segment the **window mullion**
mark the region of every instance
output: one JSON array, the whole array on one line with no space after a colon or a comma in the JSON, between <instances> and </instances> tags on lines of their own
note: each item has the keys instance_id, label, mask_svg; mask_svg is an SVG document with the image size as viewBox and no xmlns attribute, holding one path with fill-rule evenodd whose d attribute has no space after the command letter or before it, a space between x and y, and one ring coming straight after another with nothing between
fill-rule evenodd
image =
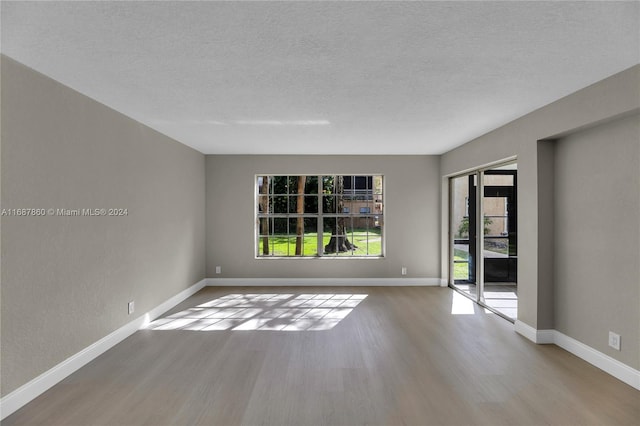
<instances>
[{"instance_id":1,"label":"window mullion","mask_svg":"<svg viewBox=\"0 0 640 426\"><path fill-rule=\"evenodd\" d=\"M323 220L323 179L322 175L317 176L318 188L317 193L318 197L318 209L317 232L317 256L322 257L324 248L323 245L323 227L324 229Z\"/></svg>"}]
</instances>

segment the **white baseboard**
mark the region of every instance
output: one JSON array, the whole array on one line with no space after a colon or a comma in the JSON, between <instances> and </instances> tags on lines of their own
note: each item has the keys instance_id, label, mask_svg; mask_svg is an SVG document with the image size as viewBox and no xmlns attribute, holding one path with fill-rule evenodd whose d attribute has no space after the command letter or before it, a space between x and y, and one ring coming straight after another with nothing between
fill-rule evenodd
<instances>
[{"instance_id":1,"label":"white baseboard","mask_svg":"<svg viewBox=\"0 0 640 426\"><path fill-rule=\"evenodd\" d=\"M537 342L535 343L542 344L554 344L556 340L555 335L556 331L551 329L547 329L545 330L536 330L536 334Z\"/></svg>"},{"instance_id":2,"label":"white baseboard","mask_svg":"<svg viewBox=\"0 0 640 426\"><path fill-rule=\"evenodd\" d=\"M516 321L514 325L514 330L536 344L555 344L560 347L586 361L640 391L640 372L629 366L591 347L556 330L537 330L522 321Z\"/></svg>"},{"instance_id":3,"label":"white baseboard","mask_svg":"<svg viewBox=\"0 0 640 426\"><path fill-rule=\"evenodd\" d=\"M631 367L568 336L556 330L555 331L555 344L606 372L640 391L640 372Z\"/></svg>"},{"instance_id":4,"label":"white baseboard","mask_svg":"<svg viewBox=\"0 0 640 426\"><path fill-rule=\"evenodd\" d=\"M441 278L207 278L207 286L312 286L441 286Z\"/></svg>"},{"instance_id":5,"label":"white baseboard","mask_svg":"<svg viewBox=\"0 0 640 426\"><path fill-rule=\"evenodd\" d=\"M25 384L0 399L0 420L4 419L73 373L140 329L145 327L150 322L198 291L206 285L208 280L204 279L169 299L150 311L123 326L72 356Z\"/></svg>"},{"instance_id":6,"label":"white baseboard","mask_svg":"<svg viewBox=\"0 0 640 426\"><path fill-rule=\"evenodd\" d=\"M538 330L519 320L515 320L514 327L515 331L533 342L537 344L554 344L554 336L555 330Z\"/></svg>"},{"instance_id":7,"label":"white baseboard","mask_svg":"<svg viewBox=\"0 0 640 426\"><path fill-rule=\"evenodd\" d=\"M531 341L537 344L537 330L525 323L517 319L514 324L514 330L519 334Z\"/></svg>"},{"instance_id":8,"label":"white baseboard","mask_svg":"<svg viewBox=\"0 0 640 426\"><path fill-rule=\"evenodd\" d=\"M207 285L207 279L205 278L159 305L144 315L144 323L138 328L146 328L150 322L156 319L169 310L199 291Z\"/></svg>"}]
</instances>

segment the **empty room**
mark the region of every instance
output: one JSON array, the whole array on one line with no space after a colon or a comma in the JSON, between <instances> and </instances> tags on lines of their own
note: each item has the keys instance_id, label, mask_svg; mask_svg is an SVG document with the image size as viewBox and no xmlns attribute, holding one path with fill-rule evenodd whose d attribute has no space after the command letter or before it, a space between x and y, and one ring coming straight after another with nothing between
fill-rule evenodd
<instances>
[{"instance_id":1,"label":"empty room","mask_svg":"<svg viewBox=\"0 0 640 426\"><path fill-rule=\"evenodd\" d=\"M1 1L0 6L0 422L7 425L633 425L640 424L640 1L53 1Z\"/></svg>"}]
</instances>

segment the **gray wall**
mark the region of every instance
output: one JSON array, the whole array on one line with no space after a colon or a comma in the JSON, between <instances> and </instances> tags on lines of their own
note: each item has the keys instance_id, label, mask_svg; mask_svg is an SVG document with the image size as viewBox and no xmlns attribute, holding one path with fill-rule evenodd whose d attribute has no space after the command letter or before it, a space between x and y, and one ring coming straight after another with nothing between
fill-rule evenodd
<instances>
[{"instance_id":1,"label":"gray wall","mask_svg":"<svg viewBox=\"0 0 640 426\"><path fill-rule=\"evenodd\" d=\"M208 156L204 156L3 56L2 61L2 141L1 172L2 208L128 208L128 217L2 217L1 322L2 396L130 321L125 305L135 299L138 313L143 313L205 277L215 277L215 265L223 266L222 277L249 278L333 277L338 278L400 278L400 267L408 267L408 277L435 278L447 276L448 237L446 229L447 205L446 176L507 158L517 157L519 172L519 320L539 329L555 328L637 368L638 328L638 269L633 270L618 257L608 257L603 268L617 295L598 306L600 282L589 280L586 300L577 288L582 278L549 257L548 246L567 258L569 251L546 230L558 228L564 209L555 203L554 192L572 188L577 175L550 166L566 163L578 171L582 168L570 155L581 140L590 144L623 134L621 147L606 155L619 156L633 126L620 119L640 110L640 65L608 78L440 156ZM384 173L386 181L386 257L381 259L254 259L254 175L283 173ZM617 251L623 240L638 266L638 222L624 237L619 229L608 246ZM623 352L610 352L606 346L606 331L611 329L623 335ZM638 147L623 159L638 171ZM584 258L567 260L584 267L596 254L588 251ZM599 320L597 329L580 317L594 312ZM625 200L638 219L638 198ZM538 141L567 136L555 147ZM616 170L627 181L639 175ZM620 202L619 196L607 194L612 203ZM587 195L579 191L574 195L584 202ZM593 226L588 217L579 226ZM597 188L611 184L604 179ZM598 126L582 134L577 131Z\"/></svg>"},{"instance_id":2,"label":"gray wall","mask_svg":"<svg viewBox=\"0 0 640 426\"><path fill-rule=\"evenodd\" d=\"M637 115L570 135L557 141L555 148L555 275L555 329L578 340L637 369L640 367L640 117ZM621 334L621 352L616 351L607 346L609 330Z\"/></svg>"},{"instance_id":3,"label":"gray wall","mask_svg":"<svg viewBox=\"0 0 640 426\"><path fill-rule=\"evenodd\" d=\"M407 277L440 278L439 227L440 214L439 205L439 158L434 156L211 156L206 156L207 190L207 272L209 277L238 278L297 278L301 277L334 278L401 278L401 266L409 268ZM256 174L383 174L385 179L385 217L386 257L376 259L310 258L286 259L254 259L254 234L255 214L254 207ZM222 266L222 275L215 275L215 265Z\"/></svg>"},{"instance_id":4,"label":"gray wall","mask_svg":"<svg viewBox=\"0 0 640 426\"><path fill-rule=\"evenodd\" d=\"M536 329L552 329L554 324L553 282L549 274L543 274L539 272L553 270L553 256L540 256L545 246L549 246L550 233L540 231L554 226L549 204L553 202L553 179L540 176L548 170L548 164L543 161L549 150L539 149L538 141L551 139L619 117L632 114L640 109L640 64L592 85L542 108L444 154L441 158L442 187L446 189L446 179L449 175L504 159L517 157L518 167L519 254L518 285L519 306L518 319ZM442 199L442 216L447 218L448 194L445 189ZM444 258L448 253L448 236L443 233L441 248ZM446 265L443 261L443 276L447 275ZM627 284L628 288L637 285L637 281Z\"/></svg>"},{"instance_id":5,"label":"gray wall","mask_svg":"<svg viewBox=\"0 0 640 426\"><path fill-rule=\"evenodd\" d=\"M156 132L2 55L2 155L1 172L2 208L128 208L128 217L1 217L2 305L1 353L2 365L1 394L8 393L205 277L204 205L205 187L205 161L203 155ZM137 313L128 317L126 303L135 299Z\"/></svg>"}]
</instances>

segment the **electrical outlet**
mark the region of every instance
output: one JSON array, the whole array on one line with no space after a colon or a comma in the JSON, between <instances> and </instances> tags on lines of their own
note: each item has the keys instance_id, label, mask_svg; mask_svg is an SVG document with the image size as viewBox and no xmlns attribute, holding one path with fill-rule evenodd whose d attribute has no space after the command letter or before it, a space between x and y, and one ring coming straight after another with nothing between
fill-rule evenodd
<instances>
[{"instance_id":1,"label":"electrical outlet","mask_svg":"<svg viewBox=\"0 0 640 426\"><path fill-rule=\"evenodd\" d=\"M133 314L135 310L135 306L134 301L130 301L129 303L128 301L128 313L129 315Z\"/></svg>"},{"instance_id":2,"label":"electrical outlet","mask_svg":"<svg viewBox=\"0 0 640 426\"><path fill-rule=\"evenodd\" d=\"M610 331L609 334L609 346L619 351L620 349L621 340L621 336L615 333Z\"/></svg>"},{"instance_id":3,"label":"electrical outlet","mask_svg":"<svg viewBox=\"0 0 640 426\"><path fill-rule=\"evenodd\" d=\"M221 266L216 266L215 271L216 274L221 274Z\"/></svg>"},{"instance_id":4,"label":"electrical outlet","mask_svg":"<svg viewBox=\"0 0 640 426\"><path fill-rule=\"evenodd\" d=\"M401 269L401 275L407 275L407 267L404 267L404 265Z\"/></svg>"}]
</instances>

